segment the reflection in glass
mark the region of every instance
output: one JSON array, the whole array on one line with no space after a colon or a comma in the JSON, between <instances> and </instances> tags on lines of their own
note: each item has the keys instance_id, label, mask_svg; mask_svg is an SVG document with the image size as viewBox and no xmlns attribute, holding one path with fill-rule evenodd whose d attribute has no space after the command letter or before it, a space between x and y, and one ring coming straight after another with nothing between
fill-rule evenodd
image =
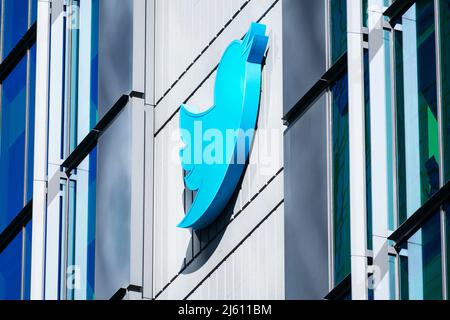
<instances>
[{"instance_id":1,"label":"reflection in glass","mask_svg":"<svg viewBox=\"0 0 450 320\"><path fill-rule=\"evenodd\" d=\"M440 58L441 72L440 70L442 94L442 99L443 133L444 159L444 169L445 183L450 182L450 112L449 108L450 104L450 30L450 0L440 0L440 48L441 46Z\"/></svg>"},{"instance_id":2,"label":"reflection in glass","mask_svg":"<svg viewBox=\"0 0 450 320\"><path fill-rule=\"evenodd\" d=\"M23 58L2 84L2 101L0 135L0 233L20 211L24 206L24 199L23 195L24 191L25 141L26 113L26 58Z\"/></svg>"},{"instance_id":3,"label":"reflection in glass","mask_svg":"<svg viewBox=\"0 0 450 320\"><path fill-rule=\"evenodd\" d=\"M347 0L330 0L331 22L331 55L332 63L336 62L347 50Z\"/></svg>"},{"instance_id":4,"label":"reflection in glass","mask_svg":"<svg viewBox=\"0 0 450 320\"><path fill-rule=\"evenodd\" d=\"M395 33L396 61L397 128L399 195L399 221L403 221L412 214L439 189L439 162L436 77L435 35L434 24L434 8L433 1L419 0L405 14L401 19L402 27L402 35L399 30Z\"/></svg>"},{"instance_id":5,"label":"reflection in glass","mask_svg":"<svg viewBox=\"0 0 450 320\"><path fill-rule=\"evenodd\" d=\"M33 45L29 52L29 79L28 112L28 136L27 154L28 158L27 163L27 187L26 194L27 202L32 199L33 186L34 152L34 139L35 117L35 97L36 75L36 45Z\"/></svg>"},{"instance_id":6,"label":"reflection in glass","mask_svg":"<svg viewBox=\"0 0 450 320\"><path fill-rule=\"evenodd\" d=\"M22 233L19 233L3 252L0 253L0 300L17 300L21 299L21 287L22 243Z\"/></svg>"},{"instance_id":7,"label":"reflection in glass","mask_svg":"<svg viewBox=\"0 0 450 320\"><path fill-rule=\"evenodd\" d=\"M442 272L441 249L440 226L440 218L439 213L436 213L424 224L422 228L413 235L403 246L400 263L401 291L401 298L412 300L429 300L442 299Z\"/></svg>"},{"instance_id":8,"label":"reflection in glass","mask_svg":"<svg viewBox=\"0 0 450 320\"><path fill-rule=\"evenodd\" d=\"M3 58L5 58L15 46L17 43L23 36L26 32L28 27L28 0L4 0L4 10L3 31L4 29L3 38Z\"/></svg>"},{"instance_id":9,"label":"reflection in glass","mask_svg":"<svg viewBox=\"0 0 450 320\"><path fill-rule=\"evenodd\" d=\"M332 161L333 179L333 215L334 237L334 279L335 285L342 281L350 272L350 212L349 167L349 134L348 101L348 77L346 74L342 79L336 82L332 88L332 141L333 157Z\"/></svg>"},{"instance_id":10,"label":"reflection in glass","mask_svg":"<svg viewBox=\"0 0 450 320\"><path fill-rule=\"evenodd\" d=\"M72 172L69 182L65 180L61 181L61 193L60 205L62 241L61 254L61 299L74 300L94 299L95 232L96 188L96 177L97 149L95 148L83 162Z\"/></svg>"}]
</instances>

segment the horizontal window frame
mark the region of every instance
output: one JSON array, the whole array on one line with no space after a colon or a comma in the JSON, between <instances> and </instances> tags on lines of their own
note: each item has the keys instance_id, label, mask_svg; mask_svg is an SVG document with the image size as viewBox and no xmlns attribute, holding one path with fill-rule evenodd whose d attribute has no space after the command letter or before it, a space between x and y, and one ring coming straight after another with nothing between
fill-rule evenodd
<instances>
[{"instance_id":1,"label":"horizontal window frame","mask_svg":"<svg viewBox=\"0 0 450 320\"><path fill-rule=\"evenodd\" d=\"M32 217L32 200L30 200L25 207L21 210L7 227L3 231L0 235L0 255L9 245L29 222L31 221Z\"/></svg>"},{"instance_id":2,"label":"horizontal window frame","mask_svg":"<svg viewBox=\"0 0 450 320\"><path fill-rule=\"evenodd\" d=\"M26 54L28 50L32 48L32 46L36 43L37 29L37 22L34 22L24 35L18 42L5 59L1 62L0 67L0 83L2 83L14 69Z\"/></svg>"},{"instance_id":3,"label":"horizontal window frame","mask_svg":"<svg viewBox=\"0 0 450 320\"><path fill-rule=\"evenodd\" d=\"M399 0L395 1L385 10L383 14L384 16L389 18L389 25L394 26L397 20L409 10L411 6L415 4L417 0Z\"/></svg>"},{"instance_id":4,"label":"horizontal window frame","mask_svg":"<svg viewBox=\"0 0 450 320\"><path fill-rule=\"evenodd\" d=\"M282 119L285 125L289 127L299 119L308 109L312 105L319 99L322 94L338 80L341 76L347 72L348 68L348 61L347 52L345 52L320 78L292 108L284 115Z\"/></svg>"},{"instance_id":5,"label":"horizontal window frame","mask_svg":"<svg viewBox=\"0 0 450 320\"><path fill-rule=\"evenodd\" d=\"M446 202L450 200L450 181L446 184L418 209L387 238L395 243L394 247L398 250L402 244L408 240L412 236L416 233L433 214L437 214L445 204Z\"/></svg>"},{"instance_id":6,"label":"horizontal window frame","mask_svg":"<svg viewBox=\"0 0 450 320\"><path fill-rule=\"evenodd\" d=\"M133 91L127 95L125 94L120 97L97 124L77 146L63 162L60 166L65 169L65 173L69 176L72 171L77 168L82 161L87 157L92 150L96 147L98 140L109 126L117 117L129 102L131 98L144 98L144 93Z\"/></svg>"}]
</instances>

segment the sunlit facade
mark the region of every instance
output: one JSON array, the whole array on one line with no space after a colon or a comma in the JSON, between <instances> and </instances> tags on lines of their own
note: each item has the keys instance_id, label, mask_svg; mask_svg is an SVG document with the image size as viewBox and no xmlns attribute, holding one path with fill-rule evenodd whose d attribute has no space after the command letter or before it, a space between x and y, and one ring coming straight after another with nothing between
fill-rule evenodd
<instances>
[{"instance_id":1,"label":"sunlit facade","mask_svg":"<svg viewBox=\"0 0 450 320\"><path fill-rule=\"evenodd\" d=\"M0 0L0 299L94 300L99 299L314 299L397 300L448 299L449 273L450 123L450 0L91 0ZM196 196L186 188L179 156L179 105L211 106L214 98L214 82L221 55L233 39L242 39L252 21L266 25L269 42L263 63L259 116L247 168L226 209L212 225L198 231L176 228Z\"/></svg>"}]
</instances>

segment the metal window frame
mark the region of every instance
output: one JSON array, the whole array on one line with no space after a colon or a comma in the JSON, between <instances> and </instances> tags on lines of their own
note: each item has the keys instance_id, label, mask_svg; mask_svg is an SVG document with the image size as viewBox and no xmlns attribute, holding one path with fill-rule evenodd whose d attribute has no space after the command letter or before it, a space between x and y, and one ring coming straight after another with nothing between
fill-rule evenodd
<instances>
[{"instance_id":1,"label":"metal window frame","mask_svg":"<svg viewBox=\"0 0 450 320\"><path fill-rule=\"evenodd\" d=\"M402 224L398 227L398 209L396 205L395 210L396 230L387 238L394 242L394 248L399 252L400 246L406 242L412 235L422 228L429 218L435 214L440 214L441 261L442 287L443 300L448 299L447 267L448 261L446 250L447 245L446 214L445 206L446 202L450 200L450 182L445 184L444 169L445 171L443 138L442 97L441 69L440 26L440 16L439 5L441 0L434 0L434 12L436 59L436 80L437 94L438 126L439 134L438 139L440 158L440 189L418 209ZM395 1L384 11L383 15L389 18L389 23L391 27L388 31L394 32L394 27L403 14L405 14L417 0L407 0L405 1ZM397 285L398 289L397 296L399 297L400 286L399 283L399 264L397 260ZM391 56L392 68L394 68L395 59L394 48L391 49ZM394 77L393 91L394 103L395 103L395 93L397 89ZM394 186L395 196L395 200L397 200L397 185ZM395 175L397 174L397 170L395 170ZM395 74L395 71L391 71Z\"/></svg>"},{"instance_id":2,"label":"metal window frame","mask_svg":"<svg viewBox=\"0 0 450 320\"><path fill-rule=\"evenodd\" d=\"M32 215L32 199L27 203L28 175L28 167L33 162L28 159L29 127L29 111L30 107L29 103L30 95L30 63L31 61L30 50L36 43L37 22L31 23L31 15L32 5L30 0L28 3L28 28L26 32L10 52L5 59L0 59L0 87L17 65L21 62L23 58L26 58L26 79L25 83L26 89L25 100L25 132L24 155L24 167L23 204L23 208L15 217L3 231L0 235L0 252L1 254L22 230L22 245L21 268L21 286L20 291L22 301L24 299L25 281L25 266L26 234L26 225L31 221ZM3 50L3 30L4 10L2 10L0 20L1 29L0 40L0 56ZM2 93L0 88L0 116L1 114L1 99ZM2 0L0 4L4 9L4 0Z\"/></svg>"}]
</instances>

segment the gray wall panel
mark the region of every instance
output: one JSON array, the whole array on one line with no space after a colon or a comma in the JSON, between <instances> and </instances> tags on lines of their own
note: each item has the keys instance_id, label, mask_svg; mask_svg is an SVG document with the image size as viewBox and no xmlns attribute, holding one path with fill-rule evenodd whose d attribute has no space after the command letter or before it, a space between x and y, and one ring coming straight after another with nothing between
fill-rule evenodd
<instances>
[{"instance_id":1,"label":"gray wall panel","mask_svg":"<svg viewBox=\"0 0 450 320\"><path fill-rule=\"evenodd\" d=\"M126 94L131 91L132 79L132 64L133 16L133 5L132 0L109 0L107 1L100 1L99 22L99 119L103 116L122 94Z\"/></svg>"},{"instance_id":2,"label":"gray wall panel","mask_svg":"<svg viewBox=\"0 0 450 320\"><path fill-rule=\"evenodd\" d=\"M97 198L95 256L96 254L95 269L95 299L109 299L118 289L129 285L130 237L131 185L131 110L129 104L102 136L99 141L97 149L98 162L97 171Z\"/></svg>"},{"instance_id":3,"label":"gray wall panel","mask_svg":"<svg viewBox=\"0 0 450 320\"><path fill-rule=\"evenodd\" d=\"M325 21L325 0L283 0L283 60L284 112L286 113L310 88L320 77L326 70L326 44Z\"/></svg>"},{"instance_id":4,"label":"gray wall panel","mask_svg":"<svg viewBox=\"0 0 450 320\"><path fill-rule=\"evenodd\" d=\"M326 119L325 98L323 97L311 108L286 132L284 141L285 149L285 268L286 299L321 299L328 293L328 244L327 231L328 221L327 217L326 158Z\"/></svg>"}]
</instances>

